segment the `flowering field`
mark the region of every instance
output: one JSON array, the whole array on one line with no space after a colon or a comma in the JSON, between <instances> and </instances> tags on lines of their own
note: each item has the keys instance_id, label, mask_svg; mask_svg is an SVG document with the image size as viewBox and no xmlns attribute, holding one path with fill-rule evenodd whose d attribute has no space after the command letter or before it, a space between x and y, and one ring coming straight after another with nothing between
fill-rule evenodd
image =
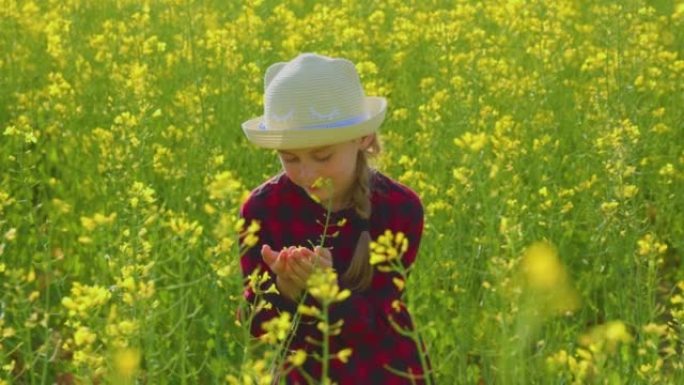
<instances>
[{"instance_id":1,"label":"flowering field","mask_svg":"<svg viewBox=\"0 0 684 385\"><path fill-rule=\"evenodd\" d=\"M684 1L449 1L445 0L233 1L0 1L0 384L269 384L269 341L276 345L289 324L271 325L270 337L256 344L234 314L243 303L239 253L236 230L249 227L237 221L238 208L246 193L281 167L274 152L256 149L245 140L239 124L262 112L263 74L268 65L306 51L349 58L356 64L368 95L387 96L390 110L380 132L384 150L376 167L418 191L425 207L426 227L419 255L405 288L405 299L426 344L438 384L684 384L684 273L681 265L684 233Z\"/></svg>"}]
</instances>

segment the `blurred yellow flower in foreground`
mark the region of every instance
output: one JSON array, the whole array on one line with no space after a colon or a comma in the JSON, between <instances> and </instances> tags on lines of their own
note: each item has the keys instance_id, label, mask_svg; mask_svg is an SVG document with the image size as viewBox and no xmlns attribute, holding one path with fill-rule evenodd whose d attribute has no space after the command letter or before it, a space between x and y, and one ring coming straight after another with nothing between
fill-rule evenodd
<instances>
[{"instance_id":1,"label":"blurred yellow flower in foreground","mask_svg":"<svg viewBox=\"0 0 684 385\"><path fill-rule=\"evenodd\" d=\"M560 262L556 252L549 244L540 242L532 245L526 250L522 260L522 268L527 282L532 288L539 289L547 289L552 288L560 284L565 284L566 277L564 269Z\"/></svg>"},{"instance_id":2,"label":"blurred yellow flower in foreground","mask_svg":"<svg viewBox=\"0 0 684 385\"><path fill-rule=\"evenodd\" d=\"M544 242L537 242L528 247L525 251L521 263L521 269L523 276L525 285L529 290L531 295L539 298L543 303L540 308L558 312L572 311L578 307L579 301L576 293L569 283L565 269L560 260L556 250L551 244Z\"/></svg>"},{"instance_id":3,"label":"blurred yellow flower in foreground","mask_svg":"<svg viewBox=\"0 0 684 385\"><path fill-rule=\"evenodd\" d=\"M114 355L114 360L113 361L115 373L122 378L129 379L133 377L138 371L141 358L141 354L139 350L132 348L118 350Z\"/></svg>"}]
</instances>

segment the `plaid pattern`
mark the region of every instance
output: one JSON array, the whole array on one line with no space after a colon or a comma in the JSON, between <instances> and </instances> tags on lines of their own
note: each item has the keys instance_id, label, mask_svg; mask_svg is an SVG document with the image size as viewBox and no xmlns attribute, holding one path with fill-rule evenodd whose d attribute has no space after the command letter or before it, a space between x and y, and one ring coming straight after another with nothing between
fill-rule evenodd
<instances>
[{"instance_id":1,"label":"plaid pattern","mask_svg":"<svg viewBox=\"0 0 684 385\"><path fill-rule=\"evenodd\" d=\"M385 366L420 375L422 372L416 343L394 331L388 320L389 316L404 328L412 328L412 322L406 307L398 302L400 292L392 280L399 274L375 271L370 289L354 293L345 301L332 305L329 312L331 324L342 318L344 322L340 335L330 337L331 356L343 348L352 348L352 354L346 364L333 358L330 365L330 378L339 385L356 384L412 384L411 380L392 373ZM325 221L326 208L311 199L305 191L290 180L284 173L280 173L256 188L241 208L240 215L248 221L255 219L261 222L258 244L241 257L242 272L246 277L256 268L269 272L270 279L262 285L265 290L274 282L274 276L260 256L261 245L267 243L275 250L290 246L319 244ZM337 237L327 236L323 247L332 248L333 266L340 276L348 268L360 233L368 229L373 240L388 229L394 232L402 231L409 240L409 249L403 256L403 262L408 268L416 258L423 229L423 209L419 198L413 191L373 169L371 173L372 214L369 220L361 219L352 208L332 212L327 233L331 235L338 232ZM250 332L256 337L264 333L260 325L282 311L296 312L296 304L278 294L266 294L265 299L274 305L256 315ZM307 341L307 335L320 341L321 335L313 323L307 324L312 318L303 316L290 349L302 348L311 354L321 348ZM310 357L302 368L314 378L320 378L320 364ZM287 384L307 384L296 368L288 374ZM254 293L247 287L244 294L248 301L254 301ZM337 226L344 217L347 221L341 226ZM309 303L316 302L307 295ZM417 384L425 383L416 379Z\"/></svg>"}]
</instances>

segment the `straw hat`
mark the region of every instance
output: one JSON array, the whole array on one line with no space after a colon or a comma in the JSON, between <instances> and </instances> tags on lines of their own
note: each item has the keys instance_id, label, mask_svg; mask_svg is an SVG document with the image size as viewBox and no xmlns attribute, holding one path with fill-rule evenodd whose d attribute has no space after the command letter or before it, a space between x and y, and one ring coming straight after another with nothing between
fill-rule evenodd
<instances>
[{"instance_id":1,"label":"straw hat","mask_svg":"<svg viewBox=\"0 0 684 385\"><path fill-rule=\"evenodd\" d=\"M298 149L338 143L376 132L384 119L387 103L386 99L381 97L365 96L358 74L353 63L345 59L333 58L305 52L289 62L281 62L270 65L265 74L264 115L244 122L241 127L248 139L257 146L276 149Z\"/></svg>"}]
</instances>

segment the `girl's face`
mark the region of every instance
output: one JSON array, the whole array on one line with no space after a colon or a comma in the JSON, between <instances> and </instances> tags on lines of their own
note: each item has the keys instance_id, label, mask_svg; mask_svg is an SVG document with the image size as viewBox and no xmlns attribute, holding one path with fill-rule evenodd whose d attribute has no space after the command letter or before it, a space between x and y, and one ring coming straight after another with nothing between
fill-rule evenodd
<instances>
[{"instance_id":1,"label":"girl's face","mask_svg":"<svg viewBox=\"0 0 684 385\"><path fill-rule=\"evenodd\" d=\"M310 195L314 195L324 202L332 198L332 206L334 210L342 208L351 187L355 179L355 171L358 152L366 148L371 142L371 135L337 144L318 147L293 150L279 150L278 153L285 173L293 182L307 191ZM332 196L330 196L331 190L322 185L318 187L312 186L319 178L328 179L332 182Z\"/></svg>"}]
</instances>

